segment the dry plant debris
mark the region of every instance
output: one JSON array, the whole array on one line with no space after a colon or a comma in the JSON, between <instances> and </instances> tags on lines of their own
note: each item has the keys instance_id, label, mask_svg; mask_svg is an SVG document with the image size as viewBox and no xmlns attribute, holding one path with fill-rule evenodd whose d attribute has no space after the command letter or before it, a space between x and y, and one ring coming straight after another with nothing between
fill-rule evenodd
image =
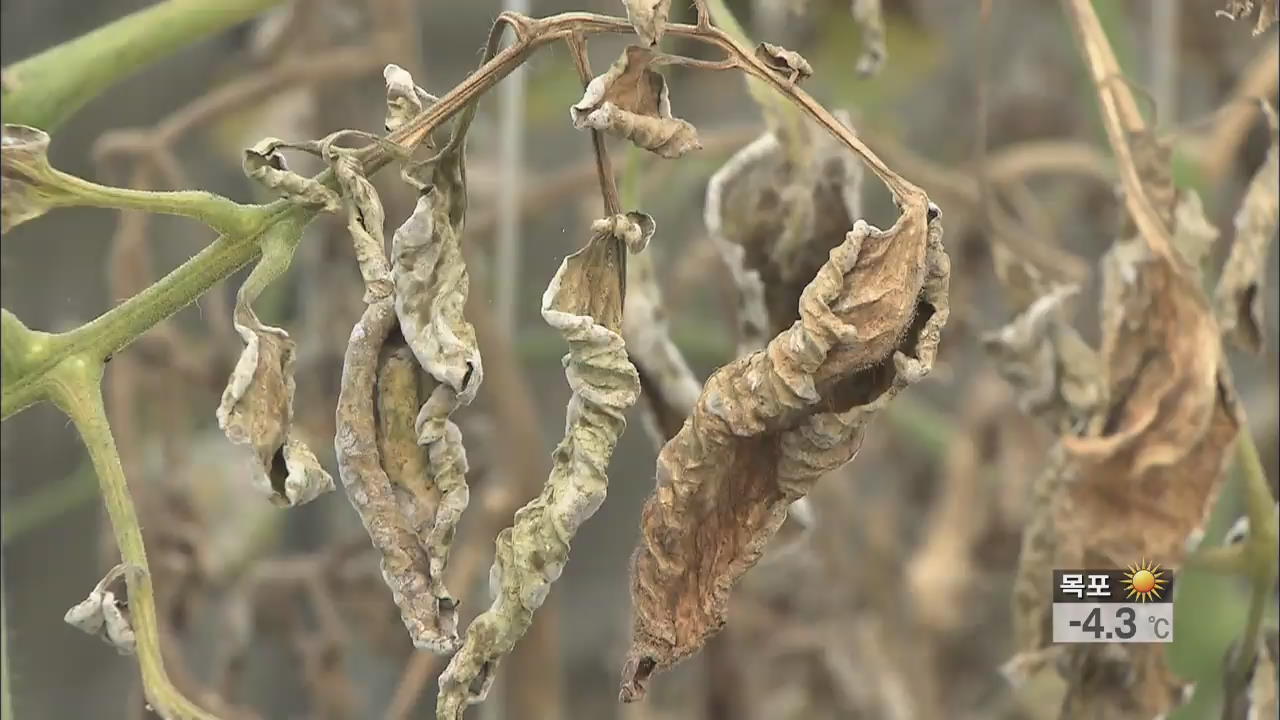
<instances>
[{"instance_id":1,"label":"dry plant debris","mask_svg":"<svg viewBox=\"0 0 1280 720\"><path fill-rule=\"evenodd\" d=\"M128 572L137 572L136 568L122 564L111 569L82 602L69 609L64 616L65 622L91 635L98 635L122 655L130 655L135 652L136 640L124 603L117 599L115 592L108 589L115 581L120 579Z\"/></svg>"},{"instance_id":2,"label":"dry plant debris","mask_svg":"<svg viewBox=\"0 0 1280 720\"><path fill-rule=\"evenodd\" d=\"M1254 36L1261 35L1280 19L1280 0L1225 0L1223 8L1217 11L1218 16L1225 17L1233 21L1252 17L1256 9L1257 19L1252 32Z\"/></svg>"},{"instance_id":3,"label":"dry plant debris","mask_svg":"<svg viewBox=\"0 0 1280 720\"><path fill-rule=\"evenodd\" d=\"M492 684L497 662L515 646L567 562L570 543L582 523L595 513L605 498L608 483L606 469L616 443L626 424L623 413L635 402L641 389L637 372L628 359L620 329L622 315L620 273L601 266L597 261L622 242L634 253L642 249L654 230L652 219L636 212L595 221L587 246L563 261L543 296L542 318L564 336L571 349L564 359L566 378L573 393L566 410L565 436L553 454L553 467L542 493L516 512L513 526L499 532L490 580L493 604L469 625L464 643L441 676L436 716L442 720L460 719L467 704L482 701Z\"/></svg>"},{"instance_id":4,"label":"dry plant debris","mask_svg":"<svg viewBox=\"0 0 1280 720\"><path fill-rule=\"evenodd\" d=\"M900 391L929 373L948 311L949 262L941 244L942 229L921 195L888 230L878 230L859 220L801 295L800 320L771 340L767 347L719 369L709 378L689 420L659 454L656 491L642 510L640 543L633 558L633 635L622 677L621 700L634 701L644 696L650 675L696 652L724 623L730 588L756 561L785 518L788 504L807 493L819 476L853 459L870 417Z\"/></svg>"},{"instance_id":5,"label":"dry plant debris","mask_svg":"<svg viewBox=\"0 0 1280 720\"><path fill-rule=\"evenodd\" d=\"M289 170L281 149L299 147L276 138L265 138L245 150L242 163L245 174L267 188L305 205L319 206L328 211L335 211L340 205L339 196L331 189L317 181Z\"/></svg>"},{"instance_id":6,"label":"dry plant debris","mask_svg":"<svg viewBox=\"0 0 1280 720\"><path fill-rule=\"evenodd\" d=\"M295 343L283 329L264 325L250 306L271 275L274 259L263 259L238 292L233 319L235 329L245 345L223 392L216 416L220 427L233 444L249 447L256 461L253 467L254 484L267 493L273 503L284 506L303 504L335 488L332 478L321 466L315 455L298 435L293 426ZM265 253L292 251L278 248Z\"/></svg>"},{"instance_id":7,"label":"dry plant debris","mask_svg":"<svg viewBox=\"0 0 1280 720\"><path fill-rule=\"evenodd\" d=\"M881 0L851 0L851 13L862 29L862 52L856 63L855 69L860 75L867 76L877 75L888 59L882 4Z\"/></svg>"},{"instance_id":8,"label":"dry plant debris","mask_svg":"<svg viewBox=\"0 0 1280 720\"><path fill-rule=\"evenodd\" d=\"M581 98L570 110L574 128L589 128L605 132L631 141L638 146L666 158L676 158L702 147L695 128L688 122L672 116L668 90L664 77L651 67L656 57L654 50L630 45L610 69L590 82Z\"/></svg>"}]
</instances>

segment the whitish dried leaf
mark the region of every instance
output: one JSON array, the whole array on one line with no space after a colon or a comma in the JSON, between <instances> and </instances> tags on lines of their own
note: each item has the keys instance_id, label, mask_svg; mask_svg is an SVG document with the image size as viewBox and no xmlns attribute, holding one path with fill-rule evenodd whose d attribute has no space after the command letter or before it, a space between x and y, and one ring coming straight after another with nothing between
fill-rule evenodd
<instances>
[{"instance_id":1,"label":"whitish dried leaf","mask_svg":"<svg viewBox=\"0 0 1280 720\"><path fill-rule=\"evenodd\" d=\"M790 82L797 84L813 75L812 66L799 53L771 43L761 42L757 47L755 52L756 56L774 71L788 78Z\"/></svg>"},{"instance_id":2,"label":"whitish dried leaf","mask_svg":"<svg viewBox=\"0 0 1280 720\"><path fill-rule=\"evenodd\" d=\"M1002 376L1016 389L1018 406L1024 413L1044 419L1052 430L1060 434L1082 432L1087 422L1104 407L1105 399L1101 370L1096 352L1083 341L1069 322L1070 301L1079 293L1079 286L1058 286L1037 300L1005 327L983 336L983 344Z\"/></svg>"},{"instance_id":3,"label":"whitish dried leaf","mask_svg":"<svg viewBox=\"0 0 1280 720\"><path fill-rule=\"evenodd\" d=\"M401 511L397 495L379 454L375 408L376 384L380 351L397 323L392 298L384 298L369 305L353 329L345 355L336 415L337 425L335 448L342 483L374 546L380 554L382 575L391 592L414 646L444 655L458 648L456 602L443 590L443 579L429 575L430 562L417 534Z\"/></svg>"},{"instance_id":4,"label":"whitish dried leaf","mask_svg":"<svg viewBox=\"0 0 1280 720\"><path fill-rule=\"evenodd\" d=\"M500 533L489 579L494 603L469 626L464 644L439 679L438 719L460 720L467 704L481 701L491 687L497 664L525 632L566 563L574 534L605 500L608 480L606 470L617 440L625 428L624 412L636 401L640 388L637 372L628 360L622 336L589 312L601 309L593 295L613 298L617 306L606 313L620 319L622 311L618 274L589 266L583 259L603 256L592 247L616 245L638 230L624 215L593 223L593 235L586 248L565 259L543 295L542 318L564 336L571 349L564 359L566 378L573 392L566 411L564 438L553 454L553 466L542 493L515 513L514 524ZM616 232L601 234L600 227L612 227Z\"/></svg>"},{"instance_id":5,"label":"whitish dried leaf","mask_svg":"<svg viewBox=\"0 0 1280 720\"><path fill-rule=\"evenodd\" d=\"M667 0L623 0L628 19L644 45L651 47L657 45L663 37L668 20L671 2Z\"/></svg>"},{"instance_id":6,"label":"whitish dried leaf","mask_svg":"<svg viewBox=\"0 0 1280 720\"><path fill-rule=\"evenodd\" d=\"M406 70L395 64L387 64L384 69L384 77L387 95L387 104L385 128L388 133L393 132L438 100L416 84L411 74Z\"/></svg>"},{"instance_id":7,"label":"whitish dried leaf","mask_svg":"<svg viewBox=\"0 0 1280 720\"><path fill-rule=\"evenodd\" d=\"M842 243L859 214L863 167L851 153L816 126L805 123L797 137L764 134L730 158L708 183L705 216L708 232L729 269L739 291L739 354L759 349L767 339L790 326L796 319L800 294L826 260L830 249ZM848 126L847 114L837 111L835 117Z\"/></svg>"},{"instance_id":8,"label":"whitish dried leaf","mask_svg":"<svg viewBox=\"0 0 1280 720\"><path fill-rule=\"evenodd\" d=\"M216 415L220 427L231 442L249 448L254 455L253 484L266 492L274 504L289 507L305 503L334 488L332 477L321 467L315 455L293 431L293 416L295 343L284 330L262 324L249 304L250 299L242 288L233 317L234 328L245 344L222 396Z\"/></svg>"},{"instance_id":9,"label":"whitish dried leaf","mask_svg":"<svg viewBox=\"0 0 1280 720\"><path fill-rule=\"evenodd\" d=\"M854 20L861 26L862 50L855 67L856 72L863 76L877 75L887 61L887 49L881 0L851 0L851 10Z\"/></svg>"},{"instance_id":10,"label":"whitish dried leaf","mask_svg":"<svg viewBox=\"0 0 1280 720\"><path fill-rule=\"evenodd\" d=\"M1264 32L1280 18L1280 0L1261 0L1257 2L1253 0L1225 0L1223 9L1217 11L1217 15L1235 21L1252 16L1256 7L1258 17L1252 34L1256 36Z\"/></svg>"},{"instance_id":11,"label":"whitish dried leaf","mask_svg":"<svg viewBox=\"0 0 1280 720\"><path fill-rule=\"evenodd\" d=\"M580 101L571 107L571 116L575 129L590 128L630 140L638 146L666 158L675 158L702 147L695 128L689 122L672 117L667 86L662 75L649 67L655 53L647 48L629 46L607 72L591 80Z\"/></svg>"},{"instance_id":12,"label":"whitish dried leaf","mask_svg":"<svg viewBox=\"0 0 1280 720\"><path fill-rule=\"evenodd\" d=\"M1172 238L1174 247L1194 273L1198 277L1203 268L1207 255L1220 234L1217 228L1206 218L1201 200L1198 194L1192 190L1183 190L1178 192L1178 199L1174 211L1174 223L1175 231Z\"/></svg>"},{"instance_id":13,"label":"whitish dried leaf","mask_svg":"<svg viewBox=\"0 0 1280 720\"><path fill-rule=\"evenodd\" d=\"M1268 268L1267 259L1280 217L1280 148L1278 144L1273 110L1265 106L1268 113L1273 141L1265 160L1252 179L1234 219L1235 238L1215 292L1217 316L1224 336L1243 348L1259 354L1263 348L1263 295Z\"/></svg>"},{"instance_id":14,"label":"whitish dried leaf","mask_svg":"<svg viewBox=\"0 0 1280 720\"><path fill-rule=\"evenodd\" d=\"M247 176L272 190L306 205L320 207L327 211L336 211L340 205L339 196L330 189L314 179L289 171L280 149L296 146L276 138L264 138L250 148L245 150L242 162L244 172Z\"/></svg>"},{"instance_id":15,"label":"whitish dried leaf","mask_svg":"<svg viewBox=\"0 0 1280 720\"><path fill-rule=\"evenodd\" d=\"M948 315L949 262L941 244L941 224L927 220L930 202L921 192L902 198L903 215L887 232L858 221L806 288L799 302L800 319L763 349L720 368L708 380L690 418L658 456L656 489L641 513L641 539L633 559L633 635L622 679L621 700L630 701L643 697L650 675L696 652L725 622L729 592L739 578L758 561L766 544L785 519L788 504L807 493L820 476L853 458L870 417L905 387L923 378L932 368L940 333Z\"/></svg>"},{"instance_id":16,"label":"whitish dried leaf","mask_svg":"<svg viewBox=\"0 0 1280 720\"><path fill-rule=\"evenodd\" d=\"M348 218L347 227L352 240L356 257L365 286L363 301L369 304L392 294L393 286L385 250L384 230L385 213L376 189L365 176L361 163L353 154L330 144L326 146L326 154L340 186L342 199Z\"/></svg>"},{"instance_id":17,"label":"whitish dried leaf","mask_svg":"<svg viewBox=\"0 0 1280 720\"><path fill-rule=\"evenodd\" d=\"M65 622L91 635L97 635L117 649L122 656L135 653L136 639L123 603L117 599L115 593L106 588L130 571L131 567L121 564L111 569L89 594L87 598L68 610L64 617Z\"/></svg>"},{"instance_id":18,"label":"whitish dried leaf","mask_svg":"<svg viewBox=\"0 0 1280 720\"><path fill-rule=\"evenodd\" d=\"M53 206L54 196L47 183L54 172L48 161L47 154L50 138L44 131L24 125L4 124L0 142L0 233L44 214Z\"/></svg>"}]
</instances>

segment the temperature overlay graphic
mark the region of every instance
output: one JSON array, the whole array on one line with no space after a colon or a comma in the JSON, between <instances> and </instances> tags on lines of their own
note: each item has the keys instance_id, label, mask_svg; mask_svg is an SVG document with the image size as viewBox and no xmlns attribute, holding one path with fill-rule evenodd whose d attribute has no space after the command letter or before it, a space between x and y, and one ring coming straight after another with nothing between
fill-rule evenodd
<instances>
[{"instance_id":1,"label":"temperature overlay graphic","mask_svg":"<svg viewBox=\"0 0 1280 720\"><path fill-rule=\"evenodd\" d=\"M1053 570L1053 642L1058 643L1168 643L1173 641L1173 573L1145 560L1124 570L1106 569Z\"/></svg>"}]
</instances>

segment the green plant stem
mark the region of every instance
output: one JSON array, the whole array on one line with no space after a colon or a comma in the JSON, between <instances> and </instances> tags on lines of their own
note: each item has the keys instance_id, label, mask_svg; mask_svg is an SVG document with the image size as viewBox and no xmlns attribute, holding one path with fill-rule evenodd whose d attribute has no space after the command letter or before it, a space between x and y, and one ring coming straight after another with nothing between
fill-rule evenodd
<instances>
[{"instance_id":1,"label":"green plant stem","mask_svg":"<svg viewBox=\"0 0 1280 720\"><path fill-rule=\"evenodd\" d=\"M175 688L164 669L157 623L157 612L149 567L139 523L105 411L100 387L104 366L96 357L73 355L65 359L49 373L50 399L72 420L84 443L97 474L101 491L122 561L135 570L126 574L128 589L128 603L146 699L156 713L169 720L217 720L214 716L200 709Z\"/></svg>"},{"instance_id":2,"label":"green plant stem","mask_svg":"<svg viewBox=\"0 0 1280 720\"><path fill-rule=\"evenodd\" d=\"M222 234L242 235L248 232L252 224L260 220L257 211L260 206L246 206L210 192L193 190L177 191L146 191L103 185L55 170L55 181L60 192L51 202L54 207L86 206L124 210L129 209L191 218L200 221Z\"/></svg>"},{"instance_id":3,"label":"green plant stem","mask_svg":"<svg viewBox=\"0 0 1280 720\"><path fill-rule=\"evenodd\" d=\"M1275 504L1257 448L1246 423L1238 435L1236 457L1243 473L1246 513L1249 520L1249 534L1242 547L1248 575L1252 587L1245 629L1240 641L1240 649L1228 676L1233 681L1242 684L1253 666L1266 607L1272 596L1280 564L1276 549L1280 538L1280 530L1277 526Z\"/></svg>"},{"instance_id":4,"label":"green plant stem","mask_svg":"<svg viewBox=\"0 0 1280 720\"><path fill-rule=\"evenodd\" d=\"M96 319L67 333L56 335L38 333L44 340L38 349L23 352L24 362L15 368L9 365L10 352L5 350L6 372L13 381L5 383L3 397L0 401L0 419L6 419L15 413L45 399L47 388L44 378L65 359L81 355L103 362L152 327L188 305L218 282L259 256L262 243L279 236L297 237L316 211L281 202L266 207L275 211L259 222L260 229L242 236L224 235L154 284ZM13 315L6 311L4 316L7 325Z\"/></svg>"},{"instance_id":5,"label":"green plant stem","mask_svg":"<svg viewBox=\"0 0 1280 720\"><path fill-rule=\"evenodd\" d=\"M88 33L12 64L4 69L4 88L0 113L5 123L20 123L51 131L95 97L142 68L164 58L202 38L237 24L280 2L276 0L166 0L102 26Z\"/></svg>"}]
</instances>

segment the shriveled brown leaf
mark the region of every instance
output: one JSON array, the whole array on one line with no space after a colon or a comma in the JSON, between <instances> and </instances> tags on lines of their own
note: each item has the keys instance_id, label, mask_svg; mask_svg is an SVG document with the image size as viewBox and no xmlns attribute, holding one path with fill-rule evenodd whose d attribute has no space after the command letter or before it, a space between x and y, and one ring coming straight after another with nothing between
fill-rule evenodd
<instances>
[{"instance_id":1,"label":"shriveled brown leaf","mask_svg":"<svg viewBox=\"0 0 1280 720\"><path fill-rule=\"evenodd\" d=\"M48 160L47 153L51 138L44 131L28 126L5 123L0 138L0 226L0 233L6 232L14 227L44 214L53 206L53 196L47 187L49 177L54 172Z\"/></svg>"},{"instance_id":2,"label":"shriveled brown leaf","mask_svg":"<svg viewBox=\"0 0 1280 720\"><path fill-rule=\"evenodd\" d=\"M242 163L245 174L265 187L306 205L318 206L327 211L336 211L340 206L340 197L330 189L314 179L289 170L280 149L297 146L279 139L270 137L263 139L244 151Z\"/></svg>"},{"instance_id":3,"label":"shriveled brown leaf","mask_svg":"<svg viewBox=\"0 0 1280 720\"><path fill-rule=\"evenodd\" d=\"M696 652L724 623L730 588L757 560L785 517L788 504L807 493L819 476L853 458L870 417L902 389L924 377L931 369L941 329L948 315L949 262L941 244L941 223L929 221L930 203L922 192L902 199L903 214L891 229L882 232L859 220L800 297L800 320L772 340L766 348L722 367L709 378L690 419L658 455L657 488L642 510L641 539L633 558L633 634L622 678L621 700L632 701L644 696L649 676Z\"/></svg>"},{"instance_id":4,"label":"shriveled brown leaf","mask_svg":"<svg viewBox=\"0 0 1280 720\"><path fill-rule=\"evenodd\" d=\"M1266 158L1253 177L1234 219L1235 237L1215 293L1217 315L1224 337L1245 349L1259 354L1263 348L1263 295L1268 268L1267 260L1280 218L1280 152L1275 111L1264 104L1272 136L1272 142Z\"/></svg>"},{"instance_id":5,"label":"shriveled brown leaf","mask_svg":"<svg viewBox=\"0 0 1280 720\"><path fill-rule=\"evenodd\" d=\"M379 456L398 499L401 512L421 540L426 540L433 526L440 494L433 481L427 449L419 444L415 424L421 404L419 389L419 366L408 347L393 340L384 345L378 368L376 409L378 422L377 437Z\"/></svg>"},{"instance_id":6,"label":"shriveled brown leaf","mask_svg":"<svg viewBox=\"0 0 1280 720\"><path fill-rule=\"evenodd\" d=\"M793 83L797 84L813 75L813 69L806 59L797 52L766 42L760 42L755 51L756 56L774 71L786 77Z\"/></svg>"},{"instance_id":7,"label":"shriveled brown leaf","mask_svg":"<svg viewBox=\"0 0 1280 720\"><path fill-rule=\"evenodd\" d=\"M1280 19L1280 0L1229 0L1225 0L1222 9L1217 11L1218 16L1225 17L1233 21L1251 17L1256 9L1258 17L1253 30L1253 36L1261 35Z\"/></svg>"},{"instance_id":8,"label":"shriveled brown leaf","mask_svg":"<svg viewBox=\"0 0 1280 720\"><path fill-rule=\"evenodd\" d=\"M483 700L494 680L497 665L529 628L532 618L567 563L571 542L579 527L598 510L607 495L607 467L616 443L626 425L624 412L636 401L640 388L637 372L628 360L622 336L591 311L621 321L621 279L616 272L588 264L603 261L606 252L595 247L639 246L653 230L647 215L635 213L596 221L587 247L565 259L543 295L542 312L545 321L563 335L571 349L564 359L566 378L574 393L566 409L565 436L553 454L554 463L543 491L515 514L513 525L499 533L490 582L494 603L469 626L465 642L441 676L436 716L442 720L460 720L467 705ZM614 306L604 308L598 298L609 298Z\"/></svg>"},{"instance_id":9,"label":"shriveled brown leaf","mask_svg":"<svg viewBox=\"0 0 1280 720\"><path fill-rule=\"evenodd\" d=\"M640 39L647 46L651 47L657 45L661 40L664 34L669 15L671 0L623 0L627 16Z\"/></svg>"},{"instance_id":10,"label":"shriveled brown leaf","mask_svg":"<svg viewBox=\"0 0 1280 720\"><path fill-rule=\"evenodd\" d=\"M222 396L216 415L220 427L232 443L250 448L254 456L253 473L254 484L266 492L274 504L289 507L308 502L334 489L333 480L293 428L293 416L295 343L284 330L261 323L242 288L238 298L233 320L235 329L245 344Z\"/></svg>"},{"instance_id":11,"label":"shriveled brown leaf","mask_svg":"<svg viewBox=\"0 0 1280 720\"><path fill-rule=\"evenodd\" d=\"M401 511L396 493L379 453L375 403L379 353L397 323L392 298L384 298L368 306L352 332L345 355L336 418L335 450L341 479L347 494L380 556L382 575L401 614L401 618L415 647L443 654L457 650L456 602L443 591L443 579L429 575L430 562L417 534Z\"/></svg>"},{"instance_id":12,"label":"shriveled brown leaf","mask_svg":"<svg viewBox=\"0 0 1280 720\"><path fill-rule=\"evenodd\" d=\"M571 107L570 112L574 127L578 129L590 128L630 140L638 146L666 158L676 158L701 147L696 130L690 123L672 116L668 91L664 77L650 67L655 52L647 48L630 45L610 69L590 82L579 102Z\"/></svg>"},{"instance_id":13,"label":"shriveled brown leaf","mask_svg":"<svg viewBox=\"0 0 1280 720\"><path fill-rule=\"evenodd\" d=\"M1053 432L1063 434L1083 431L1086 423L1104 407L1105 393L1097 354L1070 325L1068 312L1071 300L1080 292L1078 286L1057 286L1034 302L1004 328L983 335L983 344L1002 376L1015 388L1019 407L1024 413L1044 419Z\"/></svg>"}]
</instances>

